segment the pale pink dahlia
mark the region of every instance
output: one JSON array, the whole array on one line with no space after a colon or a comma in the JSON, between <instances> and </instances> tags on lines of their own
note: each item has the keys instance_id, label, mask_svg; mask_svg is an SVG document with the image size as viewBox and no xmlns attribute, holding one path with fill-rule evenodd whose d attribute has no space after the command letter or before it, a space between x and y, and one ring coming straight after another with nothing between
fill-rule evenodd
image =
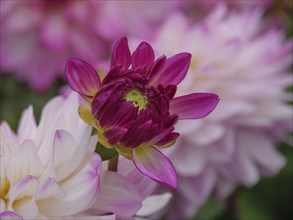
<instances>
[{"instance_id":1,"label":"pale pink dahlia","mask_svg":"<svg viewBox=\"0 0 293 220\"><path fill-rule=\"evenodd\" d=\"M91 137L92 128L83 122L78 115L79 98L77 94L70 94L67 98L57 97L51 100L45 107L42 113L39 125L36 125L31 106L25 110L21 118L18 132L14 133L6 122L2 122L0 127L1 143L0 208L0 219L85 219L112 220L129 218L133 216L148 216L164 208L170 199L170 193L159 195L151 195L156 185L141 175L136 169L121 160L119 173L101 169L102 165L99 155L94 152L97 140L95 136Z\"/></svg>"},{"instance_id":2,"label":"pale pink dahlia","mask_svg":"<svg viewBox=\"0 0 293 220\"><path fill-rule=\"evenodd\" d=\"M0 39L0 65L1 71L8 73L12 72L19 79L28 81L33 88L40 90L45 90L54 82L57 77L63 77L63 70L67 57L77 56L94 63L102 59L108 58L108 52L114 40L126 35L132 35L147 38L151 36L154 31L154 27L171 11L176 8L177 2L155 2L113 1L97 1L93 0L79 1L75 0L71 1L65 0L0 0L0 24L1 28ZM138 11L139 9L140 13L132 13Z\"/></svg>"},{"instance_id":3,"label":"pale pink dahlia","mask_svg":"<svg viewBox=\"0 0 293 220\"><path fill-rule=\"evenodd\" d=\"M292 40L286 40L285 35L281 30L271 29L263 33L258 30L262 30L261 11L256 11L227 14L224 7L220 7L200 24L190 25L184 16L178 15L171 17L161 30L155 42L152 42L158 53L173 54L184 49L192 54L190 69L186 77L178 87L179 94L206 91L219 94L221 101L215 111L208 117L199 121L183 121L178 124L177 130L182 135L177 141L175 146L166 153L172 161L177 171L179 184L173 201L174 209L170 208L171 216L189 216L195 212L195 208L203 204L212 191L216 191L217 196L224 198L230 194L237 185L253 186L263 176L274 175L282 168L285 162L283 157L277 150L275 144L292 126L292 108L285 103L289 98L285 91L286 87L292 83L292 77L288 68L292 62Z\"/></svg>"},{"instance_id":4,"label":"pale pink dahlia","mask_svg":"<svg viewBox=\"0 0 293 220\"><path fill-rule=\"evenodd\" d=\"M99 191L99 187L101 167L101 160L99 156L93 153L92 145L90 144L91 128L84 123L79 117L76 111L68 111L68 107L77 109L78 103L78 98L74 93L66 100L60 97L55 98L48 103L43 110L39 125L36 124L33 113L32 106L25 110L22 116L17 133L14 133L6 122L1 122L1 186L0 190L1 200L0 212L1 219L12 215L19 216L19 219L43 219L61 218L73 216L90 208L95 201Z\"/></svg>"},{"instance_id":5,"label":"pale pink dahlia","mask_svg":"<svg viewBox=\"0 0 293 220\"><path fill-rule=\"evenodd\" d=\"M107 148L114 148L123 156L133 161L139 171L156 181L175 188L177 184L176 173L171 162L160 150L173 145L179 135L173 128L179 119L198 119L206 116L215 108L219 100L217 95L209 93L195 93L174 98L177 86L184 78L188 70L191 57L189 53L181 53L168 58L162 56L156 59L152 48L147 42L142 42L132 54L129 49L127 39L123 38L115 44L109 72L105 74L101 71L97 73L88 63L76 58L69 59L66 66L66 76L70 86L84 98L88 104L80 107L80 115L86 122L96 128L98 132L99 142Z\"/></svg>"}]
</instances>

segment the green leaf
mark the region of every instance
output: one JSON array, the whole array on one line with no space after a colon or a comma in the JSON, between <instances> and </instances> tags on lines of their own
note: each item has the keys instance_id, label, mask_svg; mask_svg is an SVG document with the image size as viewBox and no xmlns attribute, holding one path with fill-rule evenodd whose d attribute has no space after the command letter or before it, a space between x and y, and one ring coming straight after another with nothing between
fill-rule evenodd
<instances>
[{"instance_id":1,"label":"green leaf","mask_svg":"<svg viewBox=\"0 0 293 220\"><path fill-rule=\"evenodd\" d=\"M102 161L108 160L114 157L117 153L116 149L115 148L111 149L109 149L103 146L101 143L97 142L95 150L96 154L97 152L101 157Z\"/></svg>"}]
</instances>

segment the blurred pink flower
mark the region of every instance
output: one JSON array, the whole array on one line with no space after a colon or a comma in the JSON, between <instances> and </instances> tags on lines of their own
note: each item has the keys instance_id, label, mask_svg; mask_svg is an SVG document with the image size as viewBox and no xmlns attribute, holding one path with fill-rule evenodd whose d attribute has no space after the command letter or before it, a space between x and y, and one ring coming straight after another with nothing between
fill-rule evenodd
<instances>
[{"instance_id":1,"label":"blurred pink flower","mask_svg":"<svg viewBox=\"0 0 293 220\"><path fill-rule=\"evenodd\" d=\"M84 123L78 116L78 108L80 101L77 94L70 93L67 98L57 97L51 100L43 109L39 125L36 125L32 107L25 110L21 118L17 135L12 131L6 122L2 122L0 127L1 141L0 215L1 219L53 219L79 219L84 218L107 219L126 218L134 216L147 216L157 212L166 206L170 199L170 193L159 195L151 195L157 185L146 178L121 158L119 173L101 170L102 164L100 157L94 151L97 140L95 136L91 137L92 128Z\"/></svg>"},{"instance_id":2,"label":"blurred pink flower","mask_svg":"<svg viewBox=\"0 0 293 220\"><path fill-rule=\"evenodd\" d=\"M68 57L77 56L94 63L100 60L107 59L109 55L108 53L113 41L126 35L131 35L146 38L151 37L157 24L169 13L176 8L177 1L168 2L164 1L160 2L156 1L147 2L125 1L97 1L93 0L81 1L53 0L49 1L17 0L2 0L0 3L1 36L0 34L0 66L1 70L7 73L12 72L19 79L29 82L32 87L38 90L45 90L59 77L63 77L64 65Z\"/></svg>"},{"instance_id":3,"label":"blurred pink flower","mask_svg":"<svg viewBox=\"0 0 293 220\"><path fill-rule=\"evenodd\" d=\"M256 8L263 8L263 9L271 5L273 1L274 0L199 0L197 1L183 1L182 5L181 5L183 8L191 13L193 12L194 14L198 13L203 15L219 6L220 5L226 5L226 7L232 10L240 10L238 11L245 10L252 10Z\"/></svg>"},{"instance_id":4,"label":"blurred pink flower","mask_svg":"<svg viewBox=\"0 0 293 220\"><path fill-rule=\"evenodd\" d=\"M178 173L178 189L175 193L169 215L175 219L191 216L196 211L195 207L201 206L214 190L219 198L226 198L237 185L252 186L263 176L275 175L283 166L285 161L282 155L276 150L275 145L280 138L285 136L287 131L292 129L292 108L284 103L290 97L284 89L292 83L292 76L289 72L289 67L292 62L292 40L285 40L285 35L281 30L271 29L263 33L258 30L262 29L261 12L257 10L227 14L225 7L220 6L214 11L202 23L195 25L190 25L184 16L178 14L171 17L161 30L156 40L152 44L159 54L173 54L183 50L190 52L192 56L190 68L186 78L178 88L179 94L207 91L218 94L221 100L218 107L209 117L199 121L185 121L179 122L177 129L182 135L177 141L175 148L170 148L166 153L172 161Z\"/></svg>"}]
</instances>

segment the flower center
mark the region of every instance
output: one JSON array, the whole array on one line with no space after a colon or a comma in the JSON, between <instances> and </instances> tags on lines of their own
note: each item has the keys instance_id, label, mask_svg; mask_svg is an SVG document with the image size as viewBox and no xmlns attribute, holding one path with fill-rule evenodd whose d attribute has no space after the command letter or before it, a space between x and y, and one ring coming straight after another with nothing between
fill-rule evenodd
<instances>
[{"instance_id":1,"label":"flower center","mask_svg":"<svg viewBox=\"0 0 293 220\"><path fill-rule=\"evenodd\" d=\"M146 108L148 102L147 98L143 93L142 91L136 88L135 88L127 91L124 97L125 100L127 101L131 101L133 105L139 108L139 112L140 111Z\"/></svg>"}]
</instances>

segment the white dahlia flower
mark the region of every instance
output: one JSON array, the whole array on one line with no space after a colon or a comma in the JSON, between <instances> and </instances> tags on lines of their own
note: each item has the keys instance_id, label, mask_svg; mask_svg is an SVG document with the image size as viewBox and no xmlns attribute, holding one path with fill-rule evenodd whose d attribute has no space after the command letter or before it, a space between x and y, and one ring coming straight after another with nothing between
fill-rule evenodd
<instances>
[{"instance_id":1,"label":"white dahlia flower","mask_svg":"<svg viewBox=\"0 0 293 220\"><path fill-rule=\"evenodd\" d=\"M14 133L6 122L1 123L1 186L0 190L1 200L1 217L18 216L25 219L56 218L68 217L87 210L94 202L99 191L99 184L101 165L101 160L99 156L93 153L92 145L90 144L91 128L84 123L79 117L77 111L67 111L71 108L77 108L78 104L78 97L74 94L65 100L61 97L54 98L45 107L42 113L39 125L36 124L32 107L25 110L21 118L20 124L17 133Z\"/></svg>"}]
</instances>

